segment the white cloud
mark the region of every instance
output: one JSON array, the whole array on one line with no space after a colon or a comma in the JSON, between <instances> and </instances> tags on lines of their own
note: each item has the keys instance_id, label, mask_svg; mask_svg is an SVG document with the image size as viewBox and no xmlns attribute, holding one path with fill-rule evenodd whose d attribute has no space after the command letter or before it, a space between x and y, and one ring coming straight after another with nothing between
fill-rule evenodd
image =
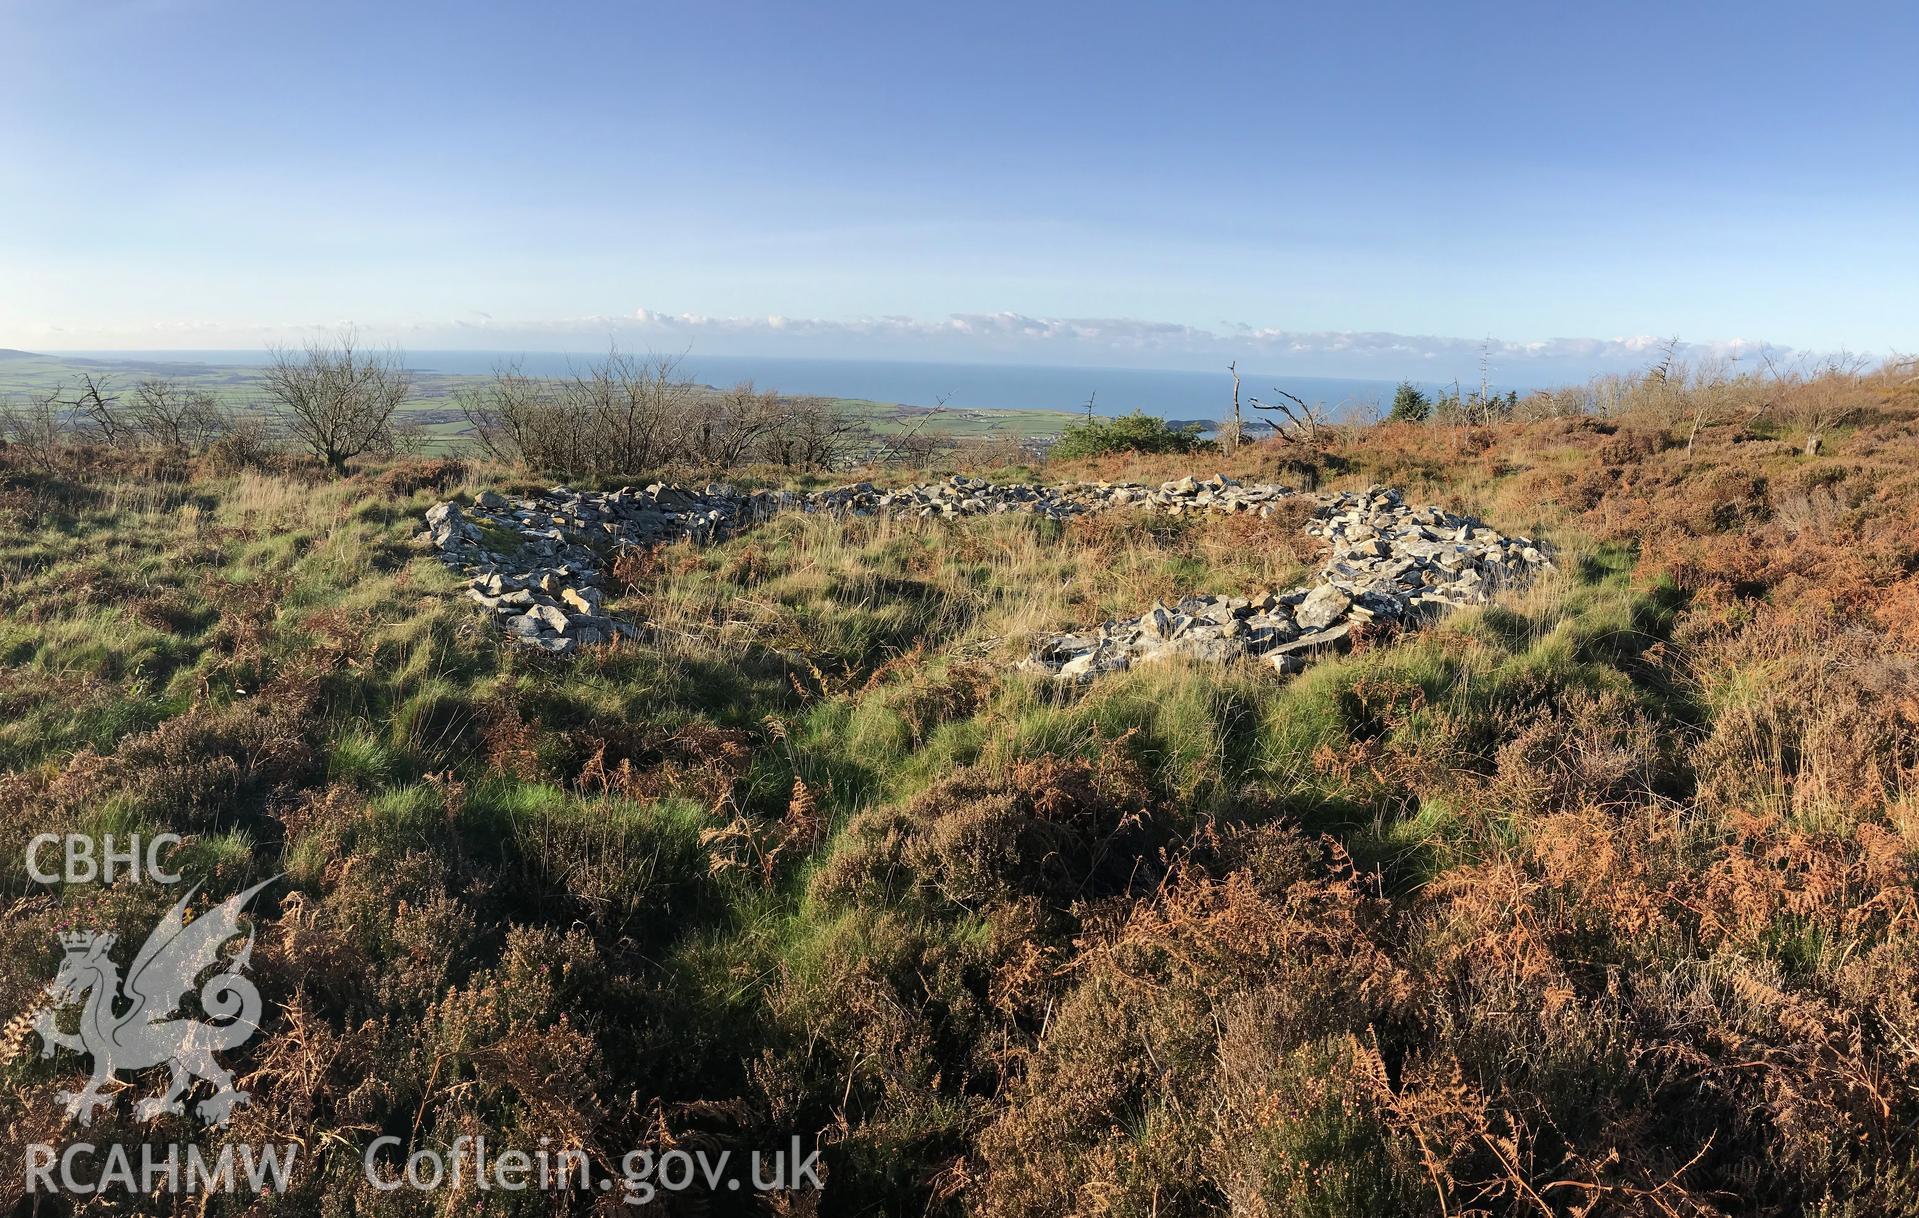
<instances>
[{"instance_id":1,"label":"white cloud","mask_svg":"<svg viewBox=\"0 0 1919 1218\"><path fill-rule=\"evenodd\" d=\"M509 350L576 350L616 344L636 349L851 358L949 359L1207 368L1234 359L1271 370L1334 375L1439 378L1475 374L1483 358L1503 380L1579 377L1596 372L1646 366L1671 339L1654 335L1513 339L1400 334L1382 331L1304 331L1226 322L1214 329L1130 318L1056 318L1006 311L922 318L888 314L837 320L776 314L728 316L638 308L629 313L514 321L476 309L450 321L379 322L371 320L263 324L184 320L93 335L87 345L101 347L247 347L333 333L350 323L365 337L430 351L435 346ZM1690 360L1793 353L1783 345L1738 338L1681 343L1680 354ZM17 345L31 346L34 333L16 335ZM64 337L46 346L72 347L75 341ZM57 331L49 325L36 328L49 340Z\"/></svg>"},{"instance_id":2,"label":"white cloud","mask_svg":"<svg viewBox=\"0 0 1919 1218\"><path fill-rule=\"evenodd\" d=\"M940 319L881 316L844 320L773 317L720 317L639 309L629 319L597 318L545 323L539 328L556 332L626 328L670 337L784 335L892 342L975 340L1001 349L1015 345L1037 354L1046 347L1067 348L1088 356L1102 352L1131 355L1276 354L1374 360L1486 359L1502 366L1579 363L1599 368L1646 363L1664 349L1671 336L1639 335L1604 338L1565 337L1527 340L1410 335L1378 331L1297 331L1232 323L1219 330L1126 318L1046 318L1011 312L956 314ZM1779 355L1793 350L1780 344L1738 338L1679 343L1680 354L1689 358L1753 357L1763 351Z\"/></svg>"}]
</instances>

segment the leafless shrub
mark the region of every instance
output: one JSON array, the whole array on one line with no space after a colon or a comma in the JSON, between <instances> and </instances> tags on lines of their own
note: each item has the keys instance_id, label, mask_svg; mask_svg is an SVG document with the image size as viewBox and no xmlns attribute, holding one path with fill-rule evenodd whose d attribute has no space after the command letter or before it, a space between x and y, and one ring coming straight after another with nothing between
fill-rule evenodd
<instances>
[{"instance_id":1,"label":"leafless shrub","mask_svg":"<svg viewBox=\"0 0 1919 1218\"><path fill-rule=\"evenodd\" d=\"M393 452L400 437L395 427L395 414L411 392L412 379L399 352L389 350L370 352L358 349L352 332L345 332L332 342L309 342L300 353L276 348L264 375L266 393L275 404L282 427L303 447L324 461L334 474L345 474L349 461L364 454Z\"/></svg>"},{"instance_id":2,"label":"leafless shrub","mask_svg":"<svg viewBox=\"0 0 1919 1218\"><path fill-rule=\"evenodd\" d=\"M951 443L950 456L954 465L961 468L984 470L1025 465L1036 465L1044 461L1047 447L1045 442L1011 432L997 429L983 435L958 438Z\"/></svg>"},{"instance_id":3,"label":"leafless shrub","mask_svg":"<svg viewBox=\"0 0 1919 1218\"><path fill-rule=\"evenodd\" d=\"M685 418L695 386L681 374L677 358L654 356L642 361L615 354L562 385L562 390L571 400L571 414L591 420L596 429L586 437L595 447L589 455L612 460L601 468L612 470L647 470L668 462L680 448L678 428ZM599 444L610 444L610 451L599 451Z\"/></svg>"},{"instance_id":4,"label":"leafless shrub","mask_svg":"<svg viewBox=\"0 0 1919 1218\"><path fill-rule=\"evenodd\" d=\"M221 434L207 446L206 455L214 470L230 473L248 469L265 469L272 466L281 453L266 419L253 415L235 415L225 422Z\"/></svg>"},{"instance_id":5,"label":"leafless shrub","mask_svg":"<svg viewBox=\"0 0 1919 1218\"><path fill-rule=\"evenodd\" d=\"M110 379L83 372L80 384L68 405L76 421L89 438L112 448L134 439L133 431L120 409L118 395L112 392Z\"/></svg>"},{"instance_id":6,"label":"leafless shrub","mask_svg":"<svg viewBox=\"0 0 1919 1218\"><path fill-rule=\"evenodd\" d=\"M1586 395L1578 389L1558 389L1536 391L1519 400L1513 416L1520 421L1534 421L1551 418L1574 418L1586 413Z\"/></svg>"},{"instance_id":7,"label":"leafless shrub","mask_svg":"<svg viewBox=\"0 0 1919 1218\"><path fill-rule=\"evenodd\" d=\"M469 427L472 440L486 456L504 463L513 464L526 462L526 448L523 442L536 426L535 416L544 404L541 399L544 383L523 374L516 363L497 366L489 382L461 390L455 398Z\"/></svg>"},{"instance_id":8,"label":"leafless shrub","mask_svg":"<svg viewBox=\"0 0 1919 1218\"><path fill-rule=\"evenodd\" d=\"M10 405L0 415L0 437L4 438L9 449L25 464L43 473L52 474L60 469L67 431L58 393L33 395Z\"/></svg>"},{"instance_id":9,"label":"leafless shrub","mask_svg":"<svg viewBox=\"0 0 1919 1218\"><path fill-rule=\"evenodd\" d=\"M684 428L686 459L706 468L723 469L739 466L752 458L781 426L783 413L782 401L777 391L759 391L749 379L709 399L701 409L691 412Z\"/></svg>"},{"instance_id":10,"label":"leafless shrub","mask_svg":"<svg viewBox=\"0 0 1919 1218\"><path fill-rule=\"evenodd\" d=\"M805 472L819 472L844 468L856 463L874 448L875 437L863 420L841 409L831 399L805 396L783 399L779 424L766 438L763 449L765 461Z\"/></svg>"},{"instance_id":11,"label":"leafless shrub","mask_svg":"<svg viewBox=\"0 0 1919 1218\"><path fill-rule=\"evenodd\" d=\"M675 357L632 358L615 352L583 371L563 379L532 378L515 365L499 367L490 381L461 393L458 402L477 446L492 459L556 476L596 478L640 474L680 463L716 471L763 462L810 472L855 465L872 451L875 441L863 421L823 397L788 397L744 382L724 391L706 391L682 375Z\"/></svg>"},{"instance_id":12,"label":"leafless shrub","mask_svg":"<svg viewBox=\"0 0 1919 1218\"><path fill-rule=\"evenodd\" d=\"M563 476L593 476L650 471L663 466L682 452L682 429L696 388L680 374L677 358L653 356L642 360L615 352L579 372L558 381L529 377L515 364L499 368L491 382L461 394L459 404L480 447L493 459Z\"/></svg>"},{"instance_id":13,"label":"leafless shrub","mask_svg":"<svg viewBox=\"0 0 1919 1218\"><path fill-rule=\"evenodd\" d=\"M892 440L879 458L880 464L911 469L926 469L945 460L952 452L956 444L955 438L948 434L917 429Z\"/></svg>"},{"instance_id":14,"label":"leafless shrub","mask_svg":"<svg viewBox=\"0 0 1919 1218\"><path fill-rule=\"evenodd\" d=\"M1310 405L1295 395L1277 387L1273 390L1281 399L1273 402L1263 402L1256 398L1249 400L1252 406L1273 416L1265 421L1281 439L1290 444L1316 453L1320 451L1330 425L1330 419L1324 405Z\"/></svg>"},{"instance_id":15,"label":"leafless shrub","mask_svg":"<svg viewBox=\"0 0 1919 1218\"><path fill-rule=\"evenodd\" d=\"M133 431L149 443L174 451L197 451L207 447L227 430L229 421L216 396L209 391L185 387L172 379L144 379L134 389L126 409L127 421Z\"/></svg>"},{"instance_id":16,"label":"leafless shrub","mask_svg":"<svg viewBox=\"0 0 1919 1218\"><path fill-rule=\"evenodd\" d=\"M1868 403L1865 374L1870 362L1864 357L1842 351L1830 355L1802 361L1780 377L1794 391L1783 397L1782 420L1789 426L1805 434L1805 451L1815 454L1828 433L1855 420Z\"/></svg>"}]
</instances>

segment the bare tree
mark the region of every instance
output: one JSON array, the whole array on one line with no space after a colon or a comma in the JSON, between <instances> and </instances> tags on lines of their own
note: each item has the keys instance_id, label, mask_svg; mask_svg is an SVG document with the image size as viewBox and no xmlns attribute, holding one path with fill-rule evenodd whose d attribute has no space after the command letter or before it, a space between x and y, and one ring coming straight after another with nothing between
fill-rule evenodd
<instances>
[{"instance_id":1,"label":"bare tree","mask_svg":"<svg viewBox=\"0 0 1919 1218\"><path fill-rule=\"evenodd\" d=\"M705 391L680 375L676 358L651 356L639 361L616 353L559 381L526 376L517 365L501 365L490 381L462 390L457 399L474 442L491 458L557 476L633 475L683 461L719 470L761 461L812 471L844 467L866 457L877 445L864 421L823 397L786 397L743 383L727 391Z\"/></svg>"},{"instance_id":2,"label":"bare tree","mask_svg":"<svg viewBox=\"0 0 1919 1218\"><path fill-rule=\"evenodd\" d=\"M1272 413L1279 418L1265 420L1284 441L1314 452L1318 451L1330 422L1323 406L1310 405L1295 395L1275 386L1274 392L1280 395L1282 400L1270 403L1254 398L1248 401L1255 409Z\"/></svg>"},{"instance_id":3,"label":"bare tree","mask_svg":"<svg viewBox=\"0 0 1919 1218\"><path fill-rule=\"evenodd\" d=\"M722 393L698 410L685 422L686 455L694 462L717 470L742 465L761 448L763 442L781 423L782 405L778 391L758 391L749 379Z\"/></svg>"},{"instance_id":4,"label":"bare tree","mask_svg":"<svg viewBox=\"0 0 1919 1218\"><path fill-rule=\"evenodd\" d=\"M1241 378L1237 371L1237 362L1229 363L1228 369L1233 381L1233 389L1231 413L1220 429L1219 439L1222 449L1230 454L1245 437L1245 429L1242 415L1241 396Z\"/></svg>"},{"instance_id":5,"label":"bare tree","mask_svg":"<svg viewBox=\"0 0 1919 1218\"><path fill-rule=\"evenodd\" d=\"M538 447L539 415L550 406L547 383L525 375L517 363L496 365L491 381L461 389L455 399L470 427L473 438L487 456L506 464L529 463L528 452Z\"/></svg>"},{"instance_id":6,"label":"bare tree","mask_svg":"<svg viewBox=\"0 0 1919 1218\"><path fill-rule=\"evenodd\" d=\"M1658 384L1670 384L1684 379L1684 372L1678 357L1681 341L1678 336L1674 335L1659 346L1659 357L1648 370L1648 380Z\"/></svg>"},{"instance_id":7,"label":"bare tree","mask_svg":"<svg viewBox=\"0 0 1919 1218\"><path fill-rule=\"evenodd\" d=\"M101 442L109 446L118 445L131 438L131 430L118 411L119 396L110 391L110 381L104 377L96 378L92 373L82 373L80 386L68 405L89 432Z\"/></svg>"},{"instance_id":8,"label":"bare tree","mask_svg":"<svg viewBox=\"0 0 1919 1218\"><path fill-rule=\"evenodd\" d=\"M1854 421L1865 405L1861 395L1862 374L1870 364L1868 358L1843 350L1806 362L1794 379L1799 382L1792 419L1803 427L1807 434L1803 451L1808 456L1815 455L1822 449L1827 433Z\"/></svg>"},{"instance_id":9,"label":"bare tree","mask_svg":"<svg viewBox=\"0 0 1919 1218\"><path fill-rule=\"evenodd\" d=\"M210 391L188 388L171 379L148 379L140 382L134 389L126 411L128 422L136 433L157 446L176 451L198 450L209 444L226 430L227 417L218 400Z\"/></svg>"},{"instance_id":10,"label":"bare tree","mask_svg":"<svg viewBox=\"0 0 1919 1218\"><path fill-rule=\"evenodd\" d=\"M865 422L850 412L838 408L831 399L819 397L799 397L786 400L780 424L767 439L766 448L769 459L780 465L808 472L828 471L853 465L874 449L877 439Z\"/></svg>"},{"instance_id":11,"label":"bare tree","mask_svg":"<svg viewBox=\"0 0 1919 1218\"><path fill-rule=\"evenodd\" d=\"M615 352L559 381L528 377L515 364L497 368L492 382L461 393L459 403L477 442L492 457L550 474L596 476L650 472L685 456L688 432L703 400L696 388L680 374L676 357L649 356L644 361Z\"/></svg>"},{"instance_id":12,"label":"bare tree","mask_svg":"<svg viewBox=\"0 0 1919 1218\"><path fill-rule=\"evenodd\" d=\"M923 412L913 424L892 438L875 456L876 464L889 465L904 457L909 463L924 467L937 452L940 446L936 438L922 439L920 435L926 424L937 416L944 414L950 395L942 393L936 397L936 404ZM1092 407L1092 398L1088 402L1089 418Z\"/></svg>"},{"instance_id":13,"label":"bare tree","mask_svg":"<svg viewBox=\"0 0 1919 1218\"><path fill-rule=\"evenodd\" d=\"M276 348L264 375L265 388L285 432L318 457L336 474L344 474L351 460L364 454L392 452L396 441L395 414L411 392L412 380L398 351L367 352L356 348L354 335L347 331L332 342L309 342L300 353Z\"/></svg>"},{"instance_id":14,"label":"bare tree","mask_svg":"<svg viewBox=\"0 0 1919 1218\"><path fill-rule=\"evenodd\" d=\"M0 416L0 437L4 438L9 449L17 451L27 464L49 475L59 471L65 436L64 410L59 391L35 395L22 402L9 405Z\"/></svg>"},{"instance_id":15,"label":"bare tree","mask_svg":"<svg viewBox=\"0 0 1919 1218\"><path fill-rule=\"evenodd\" d=\"M592 436L607 444L588 453L587 472L636 472L656 469L676 459L683 451L683 429L696 388L680 371L678 356L651 355L641 360L614 352L583 375L573 377L568 389L593 426Z\"/></svg>"}]
</instances>

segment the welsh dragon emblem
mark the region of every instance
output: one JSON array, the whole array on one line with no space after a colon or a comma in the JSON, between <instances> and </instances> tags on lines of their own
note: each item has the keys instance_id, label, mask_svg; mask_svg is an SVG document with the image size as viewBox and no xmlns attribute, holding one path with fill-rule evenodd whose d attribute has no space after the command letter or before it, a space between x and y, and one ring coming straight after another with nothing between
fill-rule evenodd
<instances>
[{"instance_id":1,"label":"welsh dragon emblem","mask_svg":"<svg viewBox=\"0 0 1919 1218\"><path fill-rule=\"evenodd\" d=\"M118 1073L167 1064L172 1075L166 1092L138 1102L135 1117L142 1122L185 1112L182 1098L197 1077L215 1084L215 1093L195 1106L202 1121L225 1127L234 1107L248 1103L248 1094L233 1088L233 1075L213 1055L242 1045L257 1032L262 1003L254 983L241 973L250 959L253 937L199 988L200 1005L209 1020L180 1017L180 1007L202 973L222 963L222 946L241 933L240 915L249 900L273 880L267 880L190 920L186 909L198 886L180 900L140 948L123 980L109 953L116 939L111 933L77 932L58 936L66 954L46 992L52 1004L35 1013L32 1028L42 1039L42 1057L52 1057L56 1046L92 1055L92 1075L83 1089L58 1093L69 1118L90 1125L97 1109L112 1107L113 1097L104 1090ZM76 1035L57 1027L55 1011L85 997Z\"/></svg>"}]
</instances>

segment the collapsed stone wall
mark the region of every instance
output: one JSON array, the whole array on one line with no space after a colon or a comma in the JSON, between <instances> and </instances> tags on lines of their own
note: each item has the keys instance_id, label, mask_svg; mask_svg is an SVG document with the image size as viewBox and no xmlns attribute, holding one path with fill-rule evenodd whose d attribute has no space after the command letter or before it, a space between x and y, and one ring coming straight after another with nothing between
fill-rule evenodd
<instances>
[{"instance_id":1,"label":"collapsed stone wall","mask_svg":"<svg viewBox=\"0 0 1919 1218\"><path fill-rule=\"evenodd\" d=\"M806 509L867 515L889 513L923 518L985 515L1024 512L1059 519L1119 507L1147 507L1175 515L1193 512L1251 512L1266 516L1277 501L1297 492L1280 484L1244 484L1220 474L1207 480L1190 476L1153 486L1128 482L1077 482L1049 486L1022 484L1000 485L959 474L942 482L883 491L866 482L809 495Z\"/></svg>"},{"instance_id":2,"label":"collapsed stone wall","mask_svg":"<svg viewBox=\"0 0 1919 1218\"><path fill-rule=\"evenodd\" d=\"M742 491L718 482L697 490L660 483L608 492L580 492L559 486L537 496L512 499L487 491L467 507L444 501L428 510L420 540L438 550L442 562L469 578L466 596L490 611L510 639L555 655L641 633L639 626L604 614L603 565L622 549L688 540L712 544L785 510L938 519L1022 512L1060 520L1090 512L1128 508L1166 513L1247 513L1268 517L1280 501L1301 493L1278 484L1243 484L1222 475L1209 479L1187 477L1153 486L1122 482L1080 482L1054 486L1000 485L964 476L889 491L864 483L817 492ZM1297 668L1300 655L1343 639L1354 621L1402 617L1428 607L1480 603L1500 587L1521 583L1548 563L1525 538L1505 538L1467 517L1404 505L1396 491L1376 487L1362 492L1318 496L1309 534L1326 538L1332 550L1318 582L1309 586L1245 597L1194 597L1085 632L1057 634L1040 642L1023 666L1074 680L1172 654L1223 660L1242 655L1271 656L1282 672Z\"/></svg>"},{"instance_id":3,"label":"collapsed stone wall","mask_svg":"<svg viewBox=\"0 0 1919 1218\"><path fill-rule=\"evenodd\" d=\"M639 626L603 614L604 563L621 549L690 540L701 545L723 540L779 512L796 511L938 519L1023 512L1058 519L1127 505L1169 512L1268 512L1272 503L1294 492L1277 484L1243 485L1222 476L1206 480L1189 477L1152 487L1134 483L1090 482L1054 486L1000 485L961 475L940 482L889 490L862 483L817 492L743 491L719 482L696 489L660 483L608 492L582 492L559 486L535 496L510 499L489 490L467 507L448 501L430 507L420 541L435 548L445 564L469 578L468 597L493 612L508 638L555 655L620 637L638 637Z\"/></svg>"},{"instance_id":4,"label":"collapsed stone wall","mask_svg":"<svg viewBox=\"0 0 1919 1218\"><path fill-rule=\"evenodd\" d=\"M612 492L577 492L560 486L536 497L511 499L485 491L468 508L449 501L436 504L426 512L426 529L419 539L438 550L442 562L469 578L468 597L492 612L510 639L556 655L642 632L636 625L604 615L604 561L621 549L690 539L703 544L720 540L779 511L801 506L805 497L788 492L740 492L718 483L699 491L657 483L640 490L628 487Z\"/></svg>"},{"instance_id":5,"label":"collapsed stone wall","mask_svg":"<svg viewBox=\"0 0 1919 1218\"><path fill-rule=\"evenodd\" d=\"M1375 487L1362 491L1321 496L1307 534L1328 540L1330 554L1314 583L1246 596L1189 597L1172 606L1158 604L1136 617L1108 622L1088 631L1060 633L1041 640L1021 667L1070 680L1085 680L1139 663L1179 656L1220 662L1244 656L1264 657L1282 675L1300 670L1310 656L1342 641L1358 623L1407 619L1451 607L1484 603L1500 588L1523 585L1552 564L1528 538L1502 536L1471 518L1405 504L1396 490Z\"/></svg>"}]
</instances>

